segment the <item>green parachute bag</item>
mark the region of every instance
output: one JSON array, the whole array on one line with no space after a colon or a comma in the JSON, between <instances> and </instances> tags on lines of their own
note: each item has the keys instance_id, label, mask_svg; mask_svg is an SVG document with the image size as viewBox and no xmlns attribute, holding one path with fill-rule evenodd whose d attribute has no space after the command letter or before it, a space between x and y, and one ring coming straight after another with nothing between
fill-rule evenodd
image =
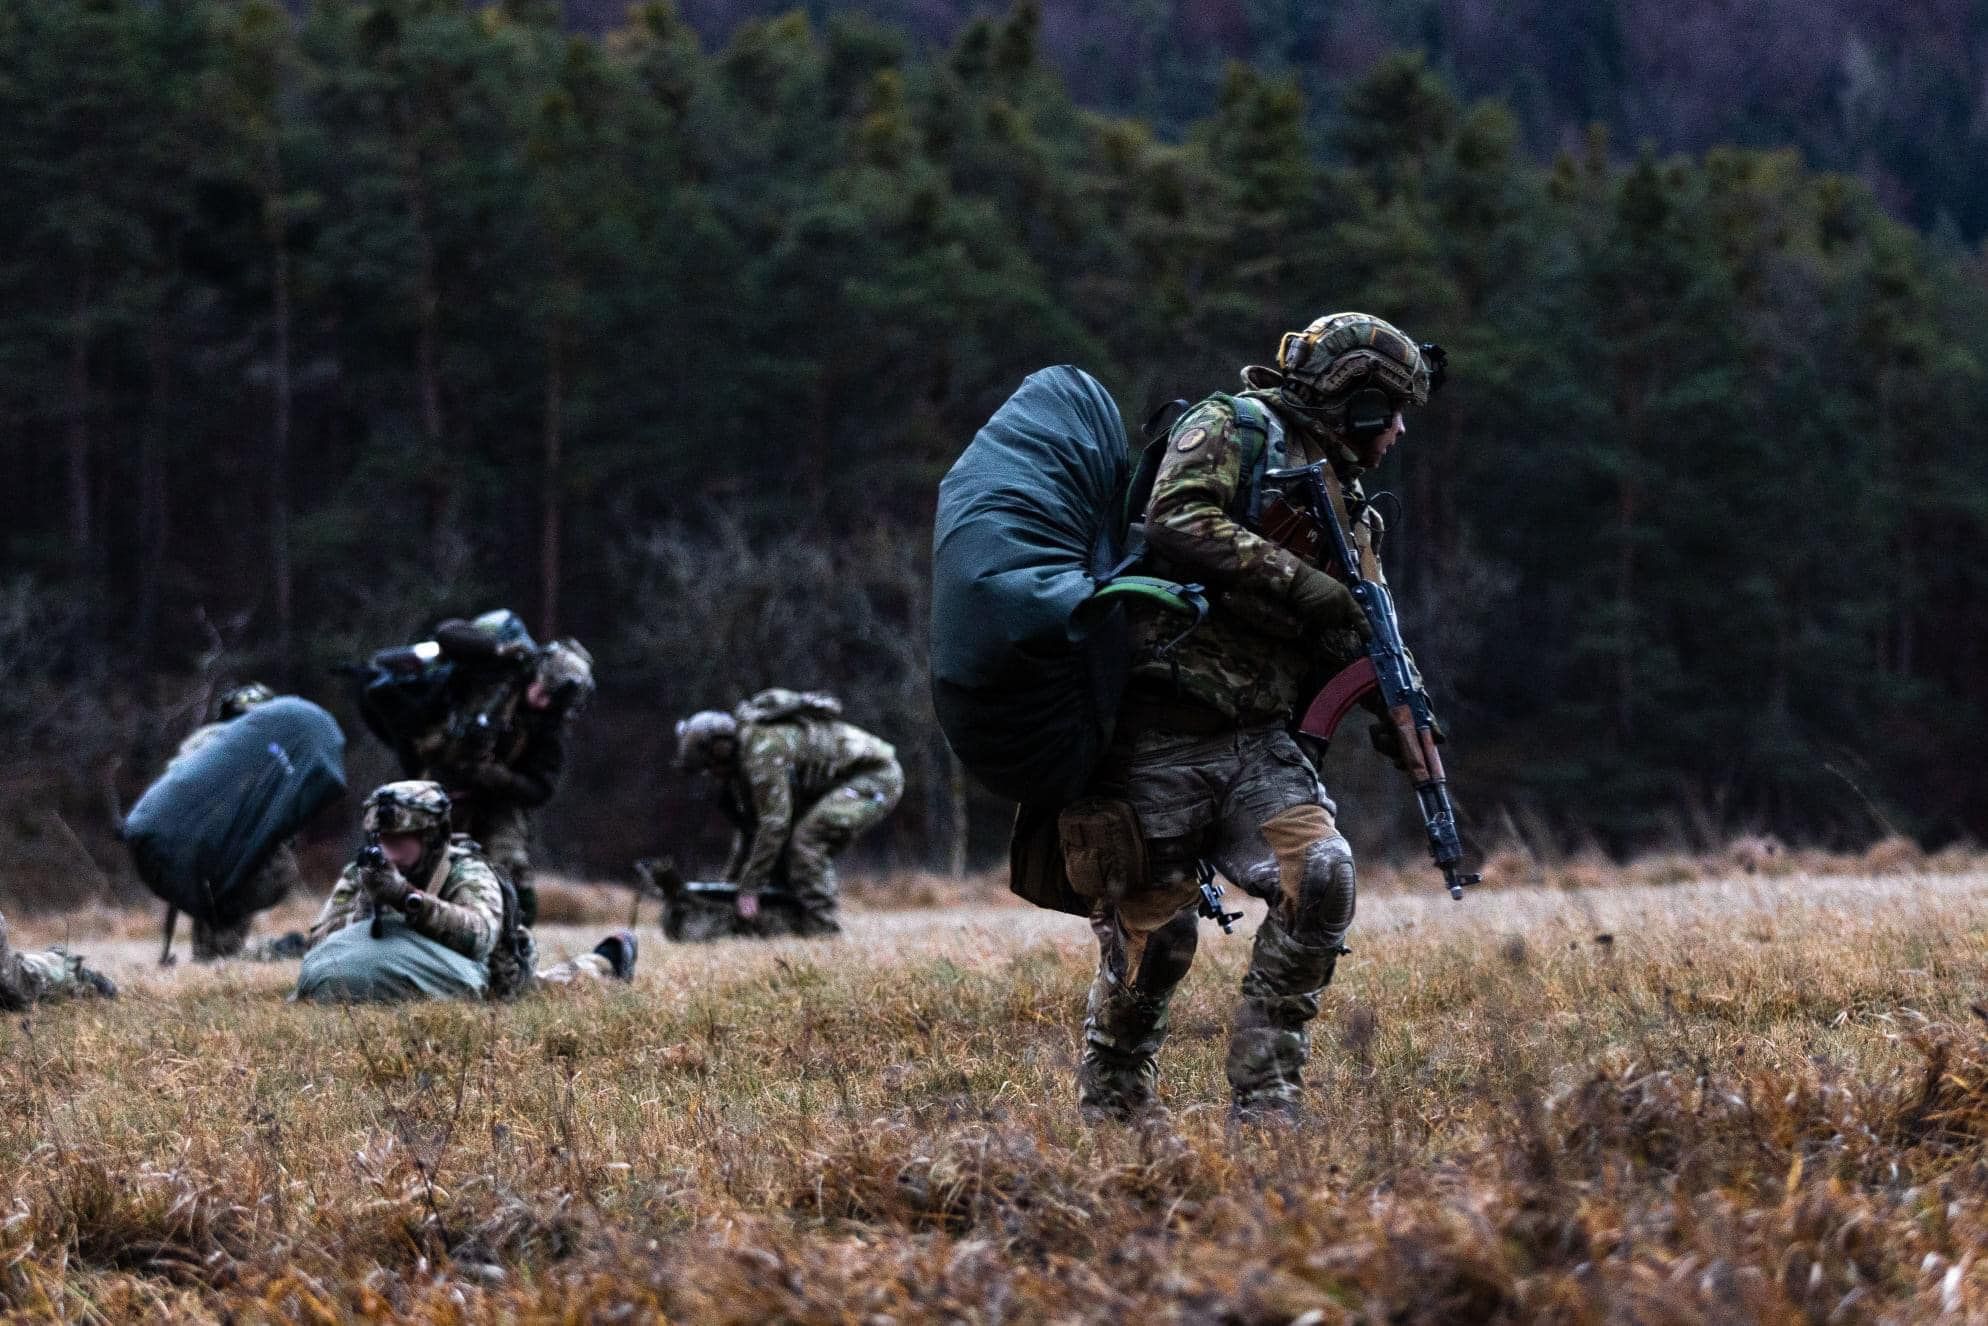
<instances>
[{"instance_id":1,"label":"green parachute bag","mask_svg":"<svg viewBox=\"0 0 1988 1326\"><path fill-rule=\"evenodd\" d=\"M488 965L465 956L411 929L397 912L382 912L382 934L374 938L370 916L331 934L304 954L294 997L299 1000L326 1002L391 1002L429 999L482 998L489 986Z\"/></svg>"},{"instance_id":2,"label":"green parachute bag","mask_svg":"<svg viewBox=\"0 0 1988 1326\"><path fill-rule=\"evenodd\" d=\"M1083 793L1110 742L1128 678L1132 643L1124 605L1134 597L1155 601L1181 614L1185 631L1207 613L1201 588L1130 574L1144 552L1133 520L1150 494L1161 448L1150 444L1136 466L1119 409L1102 384L1083 370L1065 364L1032 373L977 434L941 482L934 531L930 674L936 715L952 749L970 773L996 794L1030 806L1059 806Z\"/></svg>"},{"instance_id":3,"label":"green parachute bag","mask_svg":"<svg viewBox=\"0 0 1988 1326\"><path fill-rule=\"evenodd\" d=\"M279 900L253 895L258 872L274 851L345 790L343 733L330 713L298 697L278 697L222 725L210 741L170 765L127 815L122 834L141 878L158 897L197 920L220 927L236 924Z\"/></svg>"}]
</instances>

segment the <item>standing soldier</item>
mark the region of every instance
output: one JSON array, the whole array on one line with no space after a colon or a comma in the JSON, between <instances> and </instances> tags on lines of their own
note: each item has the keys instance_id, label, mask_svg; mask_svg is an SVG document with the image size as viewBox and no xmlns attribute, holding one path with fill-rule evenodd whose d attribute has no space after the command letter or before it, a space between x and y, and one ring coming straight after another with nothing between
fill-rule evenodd
<instances>
[{"instance_id":1,"label":"standing soldier","mask_svg":"<svg viewBox=\"0 0 1988 1326\"><path fill-rule=\"evenodd\" d=\"M1087 1116L1127 1117L1156 1107L1157 1055L1166 1034L1170 996L1195 955L1201 863L1270 904L1252 949L1226 1063L1234 1113L1243 1119L1299 1114L1309 1032L1355 912L1355 863L1318 776L1289 730L1316 683L1359 656L1367 627L1351 591L1325 570L1257 532L1256 483L1265 470L1329 461L1364 563L1378 553L1382 527L1358 482L1405 432L1403 410L1427 402L1441 351L1419 346L1390 324L1365 314L1341 312L1283 338L1277 367L1250 366L1239 396L1213 395L1182 415L1171 431L1145 516L1145 534L1162 573L1211 587L1208 620L1176 644L1178 621L1155 610L1135 618L1136 652L1129 692L1094 794L1063 815L1066 854L1110 828L1083 821L1084 807L1130 805L1137 822L1123 859L1141 863L1092 913L1101 962L1089 995L1078 1090Z\"/></svg>"},{"instance_id":2,"label":"standing soldier","mask_svg":"<svg viewBox=\"0 0 1988 1326\"><path fill-rule=\"evenodd\" d=\"M896 806L905 785L893 746L840 718L841 704L827 695L773 689L760 693L730 713L714 710L697 713L677 724L677 767L686 772L707 772L718 782L721 802L741 831L726 877L739 885L738 909L746 920L758 914L758 893L783 876L802 913L800 934L837 935L838 884L832 858Z\"/></svg>"},{"instance_id":3,"label":"standing soldier","mask_svg":"<svg viewBox=\"0 0 1988 1326\"><path fill-rule=\"evenodd\" d=\"M537 901L530 855L531 812L551 799L565 761L565 724L582 710L594 691L593 658L577 641L566 639L535 647L511 612L494 612L471 621L451 620L439 625L434 642L454 667L446 713L437 723L405 740L399 753L408 778L439 782L448 790L459 830L475 839L493 864L504 871L517 892L521 923L528 927L537 919Z\"/></svg>"},{"instance_id":4,"label":"standing soldier","mask_svg":"<svg viewBox=\"0 0 1988 1326\"><path fill-rule=\"evenodd\" d=\"M520 923L506 884L472 838L450 832L451 810L448 794L435 782L409 780L383 785L367 798L362 821L369 838L366 848L345 868L310 933L297 996L308 999L369 1000L471 996L511 998L538 985L602 979L632 980L637 954L636 938L625 930L607 938L590 953L542 971L536 969L536 946L530 930Z\"/></svg>"},{"instance_id":5,"label":"standing soldier","mask_svg":"<svg viewBox=\"0 0 1988 1326\"><path fill-rule=\"evenodd\" d=\"M179 764L215 739L227 724L277 697L268 686L253 682L224 693L216 700L213 721L194 730L182 741L168 767ZM286 898L302 880L292 838L279 842L257 874L243 888L244 893L266 901L264 907L272 907ZM222 928L197 919L193 923L194 960L204 962L241 955L253 919L252 915Z\"/></svg>"},{"instance_id":6,"label":"standing soldier","mask_svg":"<svg viewBox=\"0 0 1988 1326\"><path fill-rule=\"evenodd\" d=\"M71 997L117 997L117 987L108 977L86 966L81 958L58 948L34 952L17 952L11 947L6 919L0 914L0 1012L19 1012L40 1001Z\"/></svg>"}]
</instances>

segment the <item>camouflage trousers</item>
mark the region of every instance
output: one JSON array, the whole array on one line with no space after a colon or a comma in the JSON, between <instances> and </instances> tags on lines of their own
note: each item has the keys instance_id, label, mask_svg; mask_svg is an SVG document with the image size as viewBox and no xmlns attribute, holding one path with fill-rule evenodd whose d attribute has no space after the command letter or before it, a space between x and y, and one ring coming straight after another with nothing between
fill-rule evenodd
<instances>
[{"instance_id":1,"label":"camouflage trousers","mask_svg":"<svg viewBox=\"0 0 1988 1326\"><path fill-rule=\"evenodd\" d=\"M1089 994L1079 1100L1088 1111L1128 1115L1155 1105L1158 1053L1166 1035L1171 994L1190 967L1198 940L1199 864L1208 860L1229 882L1270 903L1266 918L1256 933L1225 1065L1235 1105L1241 1111L1296 1111L1321 992L1330 981L1354 910L1354 863L1315 771L1288 733L1276 727L1203 735L1136 727L1120 736L1095 787L1096 794L1128 801L1137 813L1146 842L1147 872L1119 897L1100 899L1091 921L1100 946L1100 965Z\"/></svg>"},{"instance_id":2,"label":"camouflage trousers","mask_svg":"<svg viewBox=\"0 0 1988 1326\"><path fill-rule=\"evenodd\" d=\"M802 914L802 934L832 934L841 930L837 916L839 886L832 858L895 808L905 788L901 768L894 762L881 769L859 774L840 784L815 801L795 822L784 856L788 886Z\"/></svg>"},{"instance_id":3,"label":"camouflage trousers","mask_svg":"<svg viewBox=\"0 0 1988 1326\"><path fill-rule=\"evenodd\" d=\"M527 993L541 985L563 986L615 979L612 963L599 953L590 951L546 967L540 967L536 938L527 930L523 932L521 951L513 953L501 948L490 959L492 974L490 993L496 998L513 998Z\"/></svg>"},{"instance_id":4,"label":"camouflage trousers","mask_svg":"<svg viewBox=\"0 0 1988 1326\"><path fill-rule=\"evenodd\" d=\"M243 893L263 901L264 908L276 905L301 885L300 867L291 842L282 842L244 889ZM197 920L192 924L194 960L202 962L242 956L253 920L252 915L222 928Z\"/></svg>"},{"instance_id":5,"label":"camouflage trousers","mask_svg":"<svg viewBox=\"0 0 1988 1326\"><path fill-rule=\"evenodd\" d=\"M0 1011L19 1012L37 1002L68 997L115 996L116 988L107 978L87 967L82 958L59 947L41 951L17 952L11 946L5 917L0 915Z\"/></svg>"},{"instance_id":6,"label":"camouflage trousers","mask_svg":"<svg viewBox=\"0 0 1988 1326\"><path fill-rule=\"evenodd\" d=\"M530 852L531 824L529 812L518 805L475 798L465 802L462 811L454 817L456 830L470 835L481 847L486 858L511 881L517 896L520 924L529 927L536 922L538 907Z\"/></svg>"}]
</instances>

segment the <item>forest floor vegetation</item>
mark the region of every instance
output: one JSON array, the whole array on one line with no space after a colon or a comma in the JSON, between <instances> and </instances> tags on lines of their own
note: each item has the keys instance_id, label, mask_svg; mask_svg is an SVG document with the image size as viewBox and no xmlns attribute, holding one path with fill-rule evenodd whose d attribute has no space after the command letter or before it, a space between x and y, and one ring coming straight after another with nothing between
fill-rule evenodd
<instances>
[{"instance_id":1,"label":"forest floor vegetation","mask_svg":"<svg viewBox=\"0 0 1988 1326\"><path fill-rule=\"evenodd\" d=\"M16 940L70 939L124 984L119 1002L57 1004L0 1023L0 1311L83 1320L719 1321L1672 1322L1876 1322L1988 1313L1988 884L1979 858L1925 858L1895 846L1865 861L1791 854L1616 868L1513 861L1459 906L1422 871L1377 872L1315 1032L1309 1118L1293 1128L1230 1127L1221 1058L1249 939L1205 928L1161 1067L1169 1116L1137 1126L1083 1124L1072 1085L1093 945L1084 922L908 879L859 887L844 939L682 947L663 942L647 904L636 984L559 992L511 1004L326 1010L285 1003L295 964L156 965L156 916L102 912L27 918ZM540 946L554 958L627 921L626 889L555 885ZM905 911L924 889L952 905Z\"/></svg>"}]
</instances>

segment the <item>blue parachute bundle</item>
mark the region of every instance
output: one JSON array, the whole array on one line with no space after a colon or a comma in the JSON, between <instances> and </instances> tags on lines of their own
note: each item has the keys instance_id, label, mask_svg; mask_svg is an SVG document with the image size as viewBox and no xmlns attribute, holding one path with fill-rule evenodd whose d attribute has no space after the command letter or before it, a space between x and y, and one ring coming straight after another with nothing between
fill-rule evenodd
<instances>
[{"instance_id":1,"label":"blue parachute bundle","mask_svg":"<svg viewBox=\"0 0 1988 1326\"><path fill-rule=\"evenodd\" d=\"M145 793L127 817L123 834L141 878L159 897L196 919L219 926L234 924L276 901L255 897L250 882L275 849L346 789L343 765L344 738L334 718L319 706L295 697L282 697L256 707L222 726L210 741L174 763Z\"/></svg>"},{"instance_id":2,"label":"blue parachute bundle","mask_svg":"<svg viewBox=\"0 0 1988 1326\"><path fill-rule=\"evenodd\" d=\"M1115 401L1091 375L1067 364L1033 373L980 430L941 483L935 524L930 665L935 710L950 744L967 769L995 793L1028 804L1057 804L1080 794L1109 742L1125 683L1130 641L1122 610L1084 616L1078 629L1078 611L1123 559L1124 499L1131 472L1126 431Z\"/></svg>"}]
</instances>

